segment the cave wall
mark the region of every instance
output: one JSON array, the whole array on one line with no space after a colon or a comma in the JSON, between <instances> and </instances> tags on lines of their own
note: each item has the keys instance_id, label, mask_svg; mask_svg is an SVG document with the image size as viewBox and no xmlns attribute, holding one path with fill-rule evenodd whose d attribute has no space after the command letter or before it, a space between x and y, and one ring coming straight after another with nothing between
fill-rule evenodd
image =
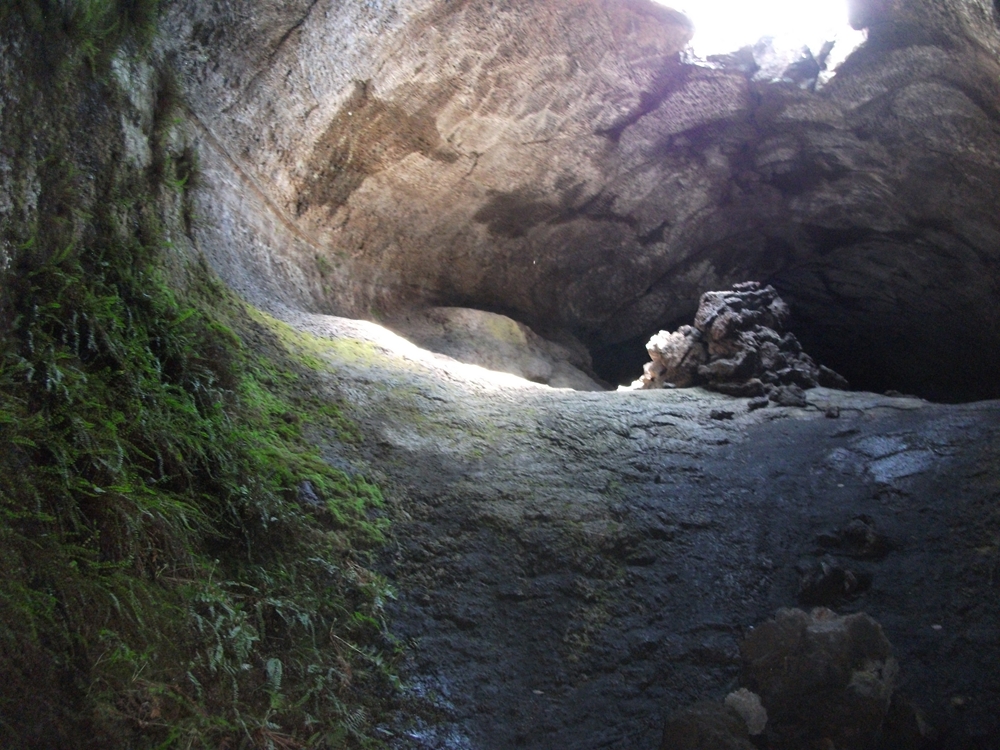
<instances>
[{"instance_id":1,"label":"cave wall","mask_svg":"<svg viewBox=\"0 0 1000 750\"><path fill-rule=\"evenodd\" d=\"M741 69L684 65L679 55L692 28L681 15L640 0L331 2L201 4L176 0L169 11L161 52L174 60L207 153L205 213L232 229L205 239L220 267L241 286L287 305L350 316L377 317L424 305L462 305L506 313L544 332L572 332L597 352L690 317L702 291L748 278L772 282L794 308L793 327L809 350L864 388L893 388L945 400L999 396L1000 332L1000 66L997 10L991 2L857 2L851 7L854 24L869 27L869 40L820 92L750 80Z\"/></svg>"}]
</instances>

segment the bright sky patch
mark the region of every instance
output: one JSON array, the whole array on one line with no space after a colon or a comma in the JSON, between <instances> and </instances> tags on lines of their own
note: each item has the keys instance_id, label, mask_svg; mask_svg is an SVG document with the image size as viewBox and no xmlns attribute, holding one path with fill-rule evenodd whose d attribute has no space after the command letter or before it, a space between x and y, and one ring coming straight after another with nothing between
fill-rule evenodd
<instances>
[{"instance_id":1,"label":"bright sky patch","mask_svg":"<svg viewBox=\"0 0 1000 750\"><path fill-rule=\"evenodd\" d=\"M711 55L732 52L747 45L753 45L765 37L771 37L775 53L797 53L805 46L817 56L826 41L837 42L827 61L828 70L832 70L865 39L864 32L856 31L849 26L846 0L655 0L686 14L696 28L691 44L693 56L703 59Z\"/></svg>"}]
</instances>

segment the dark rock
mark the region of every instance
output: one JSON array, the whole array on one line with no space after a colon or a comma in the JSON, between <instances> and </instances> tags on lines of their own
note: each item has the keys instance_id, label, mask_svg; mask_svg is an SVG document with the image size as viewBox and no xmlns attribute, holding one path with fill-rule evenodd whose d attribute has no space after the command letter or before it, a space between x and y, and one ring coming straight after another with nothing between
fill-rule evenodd
<instances>
[{"instance_id":1,"label":"dark rock","mask_svg":"<svg viewBox=\"0 0 1000 750\"><path fill-rule=\"evenodd\" d=\"M834 533L822 535L817 541L824 547L830 549L836 549L839 553L856 559L867 560L882 560L893 547L886 536L878 532L874 519L867 515L861 515L856 517Z\"/></svg>"},{"instance_id":2,"label":"dark rock","mask_svg":"<svg viewBox=\"0 0 1000 750\"><path fill-rule=\"evenodd\" d=\"M824 365L819 365L819 369L818 384L823 387L842 390L847 390L849 387L849 382L841 375Z\"/></svg>"},{"instance_id":3,"label":"dark rock","mask_svg":"<svg viewBox=\"0 0 1000 750\"><path fill-rule=\"evenodd\" d=\"M798 610L780 610L774 619L754 629L742 644L743 666L742 683L760 696L768 715L766 735L769 747L775 750L799 750L810 747L834 747L838 750L871 750L879 738L890 704L897 666L881 626L864 613L841 617L827 609L817 609L809 613Z\"/></svg>"},{"instance_id":4,"label":"dark rock","mask_svg":"<svg viewBox=\"0 0 1000 750\"><path fill-rule=\"evenodd\" d=\"M891 700L889 710L885 720L879 750L926 750L935 739L936 732L927 722L922 713L912 702L894 692Z\"/></svg>"},{"instance_id":5,"label":"dark rock","mask_svg":"<svg viewBox=\"0 0 1000 750\"><path fill-rule=\"evenodd\" d=\"M824 556L818 560L802 565L798 599L800 604L808 606L834 606L852 600L870 588L872 578L870 574L849 569L830 556Z\"/></svg>"},{"instance_id":6,"label":"dark rock","mask_svg":"<svg viewBox=\"0 0 1000 750\"><path fill-rule=\"evenodd\" d=\"M755 746L749 741L749 735L746 723L738 713L730 707L717 703L705 701L677 711L668 718L664 728L661 750L755 750Z\"/></svg>"},{"instance_id":7,"label":"dark rock","mask_svg":"<svg viewBox=\"0 0 1000 750\"><path fill-rule=\"evenodd\" d=\"M807 403L803 389L796 385L785 385L774 388L771 392L769 398L778 405L792 407L805 407Z\"/></svg>"},{"instance_id":8,"label":"dark rock","mask_svg":"<svg viewBox=\"0 0 1000 750\"><path fill-rule=\"evenodd\" d=\"M749 398L759 398L765 396L767 391L763 382L756 378L752 378L744 382L726 383L712 383L705 386L710 389L731 396Z\"/></svg>"},{"instance_id":9,"label":"dark rock","mask_svg":"<svg viewBox=\"0 0 1000 750\"><path fill-rule=\"evenodd\" d=\"M687 387L698 383L700 365L707 360L707 354L700 331L690 326L683 326L672 334L662 330L647 343L647 350L653 360L644 367L643 382L657 383L661 388L669 384L678 387Z\"/></svg>"},{"instance_id":10,"label":"dark rock","mask_svg":"<svg viewBox=\"0 0 1000 750\"><path fill-rule=\"evenodd\" d=\"M876 530L874 521L869 516L859 516L847 524L840 532L841 544L841 549L843 553L856 558L865 559L881 559L886 555L890 548L888 540Z\"/></svg>"},{"instance_id":11,"label":"dark rock","mask_svg":"<svg viewBox=\"0 0 1000 750\"><path fill-rule=\"evenodd\" d=\"M806 406L803 389L818 386L821 380L846 386L846 381L828 368L822 369L805 353L794 334L783 332L791 312L772 287L753 282L735 284L730 291L716 291L703 293L693 326L684 326L674 333L661 331L648 342L647 349L652 361L646 365L643 377L632 387L657 388L669 383L679 387L700 385L729 395L754 398L770 394L771 400L785 406Z\"/></svg>"},{"instance_id":12,"label":"dark rock","mask_svg":"<svg viewBox=\"0 0 1000 750\"><path fill-rule=\"evenodd\" d=\"M825 417L832 419L836 419L840 417L840 408L836 406L829 406L825 411Z\"/></svg>"},{"instance_id":13,"label":"dark rock","mask_svg":"<svg viewBox=\"0 0 1000 750\"><path fill-rule=\"evenodd\" d=\"M312 482L305 480L300 483L297 492L297 498L300 504L309 507L317 508L322 507L323 503L316 492Z\"/></svg>"},{"instance_id":14,"label":"dark rock","mask_svg":"<svg viewBox=\"0 0 1000 750\"><path fill-rule=\"evenodd\" d=\"M753 398L749 401L747 406L749 411L753 411L758 409L767 407L770 404L769 399L761 397L763 398Z\"/></svg>"},{"instance_id":15,"label":"dark rock","mask_svg":"<svg viewBox=\"0 0 1000 750\"><path fill-rule=\"evenodd\" d=\"M717 420L731 420L735 417L735 412L727 410L712 410L710 413L710 418Z\"/></svg>"}]
</instances>

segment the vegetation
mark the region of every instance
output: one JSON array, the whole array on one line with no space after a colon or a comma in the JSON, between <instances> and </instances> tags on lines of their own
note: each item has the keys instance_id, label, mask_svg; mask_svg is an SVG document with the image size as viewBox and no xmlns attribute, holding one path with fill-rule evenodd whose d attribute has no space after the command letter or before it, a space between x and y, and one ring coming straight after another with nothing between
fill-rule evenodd
<instances>
[{"instance_id":1,"label":"vegetation","mask_svg":"<svg viewBox=\"0 0 1000 750\"><path fill-rule=\"evenodd\" d=\"M384 534L378 487L326 463L310 438L360 439L336 407L315 397L313 364L287 351L264 319L235 298L197 261L180 262L167 237L182 234L191 212L174 210L196 177L196 159L171 136L173 88L161 77L148 136L153 158L145 167L128 162L116 115L125 97L107 72L115 55L141 55L156 20L154 0L14 0L0 8L2 34L26 37L35 51L2 86L21 106L4 114L0 142L13 157L6 189L12 203L0 231L0 604L0 743L1 747L276 748L371 746L370 718L393 685L386 661L393 651L380 619L387 586L365 566Z\"/></svg>"}]
</instances>

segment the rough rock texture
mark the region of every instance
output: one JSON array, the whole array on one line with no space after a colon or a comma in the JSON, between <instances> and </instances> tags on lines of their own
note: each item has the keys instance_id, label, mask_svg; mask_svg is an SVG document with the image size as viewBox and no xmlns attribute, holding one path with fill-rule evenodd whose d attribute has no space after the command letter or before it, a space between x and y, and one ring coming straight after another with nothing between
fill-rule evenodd
<instances>
[{"instance_id":1,"label":"rough rock texture","mask_svg":"<svg viewBox=\"0 0 1000 750\"><path fill-rule=\"evenodd\" d=\"M750 743L746 725L738 713L726 705L705 701L675 712L667 719L664 729L661 750L755 750L755 746Z\"/></svg>"},{"instance_id":2,"label":"rough rock texture","mask_svg":"<svg viewBox=\"0 0 1000 750\"><path fill-rule=\"evenodd\" d=\"M755 628L741 645L744 664L742 682L760 695L769 719L766 732L769 746L777 750L798 750L830 743L839 750L866 750L876 747L888 712L898 670L890 645L879 624L863 613L841 617L829 610L820 608L808 613L798 610L780 610L775 618Z\"/></svg>"},{"instance_id":3,"label":"rough rock texture","mask_svg":"<svg viewBox=\"0 0 1000 750\"><path fill-rule=\"evenodd\" d=\"M803 389L823 386L847 388L847 381L828 368L818 365L804 352L794 334L783 332L790 311L771 286L762 287L758 282L743 282L733 286L732 290L706 292L702 297L692 326L683 326L676 332L661 331L648 342L647 349L652 361L645 366L643 377L632 385L637 388L687 387L699 384L733 396L760 397L765 396L782 405L805 406Z\"/></svg>"},{"instance_id":4,"label":"rough rock texture","mask_svg":"<svg viewBox=\"0 0 1000 750\"><path fill-rule=\"evenodd\" d=\"M741 688L726 696L724 704L740 715L747 727L748 734L754 736L762 734L766 727L768 718L766 710L763 706L759 696L746 688Z\"/></svg>"},{"instance_id":5,"label":"rough rock texture","mask_svg":"<svg viewBox=\"0 0 1000 750\"><path fill-rule=\"evenodd\" d=\"M1000 560L1000 402L938 407L915 399L815 388L806 392L807 406L746 411L745 401L698 388L599 393L556 390L432 355L368 323L288 311L288 322L331 340L308 350L329 362L329 395L360 423L366 436L357 470L378 476L392 498L394 541L385 551L384 569L398 591L389 627L406 647L401 675L412 699L385 728L397 748L648 750L661 746L665 712L707 698L721 703L742 672L741 642L749 629L799 601L801 563L831 555L870 580L870 586L837 606L838 614L864 611L881 623L901 665L897 693L910 701L947 740L946 750L992 748L1000 738L1000 652L1000 598L995 596ZM331 459L356 461L347 446L329 445ZM901 723L920 736L919 715L902 711ZM831 407L840 408L839 420L824 417Z\"/></svg>"},{"instance_id":6,"label":"rough rock texture","mask_svg":"<svg viewBox=\"0 0 1000 750\"><path fill-rule=\"evenodd\" d=\"M854 385L951 398L999 395L1000 113L997 11L987 0L860 2L871 39L821 92L749 81L741 71L682 65L675 54L689 33L683 19L639 0L286 2L173 0L158 47L179 73L201 159L193 233L212 264L234 288L294 326L327 337L328 391L370 436L355 454L331 441L328 457L378 476L392 498L395 540L382 561L398 592L390 627L407 647L403 678L413 702L383 729L398 748L656 748L662 739L664 708L727 694L739 673L743 629L799 602L804 574L826 561L870 582L836 604L843 613L864 609L881 622L903 666L898 687L955 748L992 747L1000 736L998 555L1000 483L1000 404L942 407L915 400L813 388L792 404L748 412L747 401L697 389L610 393L559 391L434 356L370 324L322 314L388 317L431 306L473 307L504 314L547 333L563 328L597 352L691 318L703 293L751 277L771 283L796 311L795 332L808 352L847 375ZM862 554L849 525L861 517L886 541L880 554Z\"/></svg>"},{"instance_id":7,"label":"rough rock texture","mask_svg":"<svg viewBox=\"0 0 1000 750\"><path fill-rule=\"evenodd\" d=\"M423 305L453 305L498 311L533 326L570 331L596 352L689 318L702 292L750 277L770 281L797 312L794 330L807 350L863 387L951 399L1000 396L1000 305L998 261L1000 250L1000 78L998 12L990 0L855 2L856 22L871 27L869 40L818 94L790 84L751 81L738 67L712 69L682 64L676 54L691 32L682 16L641 0L560 0L543 3L423 0L362 3L304 0L276 5L255 0L219 4L174 0L160 47L181 72L188 102L205 140L209 169L224 165L226 181L267 204L271 224L292 227L296 240L234 270L313 310L361 316ZM220 196L205 218L221 220L220 244L248 241L244 224L260 222L246 200ZM615 364L598 356L599 371L613 372ZM296 283L276 286L275 272Z\"/></svg>"},{"instance_id":8,"label":"rough rock texture","mask_svg":"<svg viewBox=\"0 0 1000 750\"><path fill-rule=\"evenodd\" d=\"M561 345L543 339L526 326L503 315L465 308L431 308L398 317L387 323L388 327L424 349L445 355L462 362L516 375L531 381L561 388L595 391L607 389L592 377L590 353L580 343L570 339Z\"/></svg>"}]
</instances>

